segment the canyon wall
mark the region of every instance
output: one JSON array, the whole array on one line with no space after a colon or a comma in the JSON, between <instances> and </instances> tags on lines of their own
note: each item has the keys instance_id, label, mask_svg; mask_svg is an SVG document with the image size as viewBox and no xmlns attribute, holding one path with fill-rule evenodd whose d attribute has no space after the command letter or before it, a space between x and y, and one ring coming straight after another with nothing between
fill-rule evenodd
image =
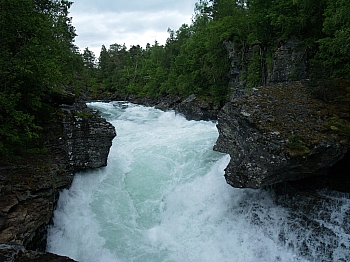
<instances>
[{"instance_id":1,"label":"canyon wall","mask_svg":"<svg viewBox=\"0 0 350 262\"><path fill-rule=\"evenodd\" d=\"M61 190L65 188L69 188L75 172L81 170L101 167L107 165L107 158L112 141L116 135L115 128L104 119L98 116L96 111L87 108L84 103L73 103L75 104L61 106L57 111L53 120L46 126L45 133L47 153L40 155L27 156L13 164L1 163L0 174L0 261L69 261L69 258L59 258L55 255L31 251L27 250L36 250L44 252L46 244L46 229L52 218L55 205Z\"/></svg>"},{"instance_id":2,"label":"canyon wall","mask_svg":"<svg viewBox=\"0 0 350 262\"><path fill-rule=\"evenodd\" d=\"M246 78L242 77L247 73L247 65L254 49L260 49L258 45L252 47L242 54L242 50L237 50L232 43L227 41L226 45L231 61L230 79L231 93L230 101L223 107L218 116L218 123L219 137L213 149L230 154L231 160L225 171L225 177L228 183L234 187L240 187L259 188L281 182L298 180L306 177L327 175L329 169L344 157L349 148L349 136L350 126L348 121L350 114L349 102L347 97L341 101L329 103L314 98L309 90L306 49L301 42L296 39L291 39L280 45L273 53L271 66L262 73L265 85L248 88Z\"/></svg>"}]
</instances>

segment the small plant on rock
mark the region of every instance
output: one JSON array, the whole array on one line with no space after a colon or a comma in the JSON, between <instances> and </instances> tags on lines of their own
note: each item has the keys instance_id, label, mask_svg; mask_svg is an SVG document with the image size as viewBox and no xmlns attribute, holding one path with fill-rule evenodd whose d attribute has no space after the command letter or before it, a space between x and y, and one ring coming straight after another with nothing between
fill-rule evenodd
<instances>
[{"instance_id":1,"label":"small plant on rock","mask_svg":"<svg viewBox=\"0 0 350 262\"><path fill-rule=\"evenodd\" d=\"M305 157L309 152L310 154L310 150L307 146L301 139L299 135L294 135L288 139L288 148L290 155L290 156L295 157L301 157L299 156Z\"/></svg>"}]
</instances>

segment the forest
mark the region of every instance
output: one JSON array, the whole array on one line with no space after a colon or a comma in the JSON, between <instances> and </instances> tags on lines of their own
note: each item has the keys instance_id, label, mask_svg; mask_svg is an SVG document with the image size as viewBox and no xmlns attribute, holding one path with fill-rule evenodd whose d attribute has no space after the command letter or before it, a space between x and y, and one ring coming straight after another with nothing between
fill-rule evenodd
<instances>
[{"instance_id":1,"label":"forest","mask_svg":"<svg viewBox=\"0 0 350 262\"><path fill-rule=\"evenodd\" d=\"M242 52L257 43L264 52L258 53L247 66L245 77L247 87L264 85L263 67L271 63L273 50L282 42L292 37L296 37L306 45L309 64L309 73L314 82L329 85L336 79L348 84L350 79L350 1L346 0L200 0L196 4L191 25L184 24L178 29L168 29L169 36L164 46L156 42L143 48L136 44L129 47L116 43L101 47L99 58L87 48L80 53L79 48L74 45L75 29L69 16L69 8L73 3L65 0L0 0L0 80L0 156L27 154L35 152L42 147L40 138L45 124L49 121L54 108L52 97L56 94L72 93L78 96L88 93L92 97L97 97L103 94L114 94L127 99L130 95L160 98L169 94L175 94L182 97L194 94L198 97L220 104L225 103L229 92L228 77L230 63L223 42L231 41Z\"/></svg>"}]
</instances>

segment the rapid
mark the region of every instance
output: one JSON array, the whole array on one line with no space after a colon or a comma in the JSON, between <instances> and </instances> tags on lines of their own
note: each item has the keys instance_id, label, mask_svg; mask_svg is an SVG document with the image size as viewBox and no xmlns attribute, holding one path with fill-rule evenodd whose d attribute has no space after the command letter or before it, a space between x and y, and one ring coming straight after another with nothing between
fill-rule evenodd
<instances>
[{"instance_id":1,"label":"rapid","mask_svg":"<svg viewBox=\"0 0 350 262\"><path fill-rule=\"evenodd\" d=\"M215 122L206 121L189 121L171 111L164 112L151 107L147 107L125 102L92 102L87 106L99 110L100 114L115 126L117 133L110 151L107 167L77 174L70 189L61 192L54 215L53 224L48 230L47 251L67 256L82 262L116 262L147 261L152 262L163 261L174 262L193 261L197 262L302 261L350 261L350 199L348 194L322 190L318 193L320 198L328 198L323 202L324 207L308 214L298 214L291 210L276 203L274 193L270 190L235 189L225 183L224 169L230 160L229 156L212 150L218 135Z\"/></svg>"}]
</instances>

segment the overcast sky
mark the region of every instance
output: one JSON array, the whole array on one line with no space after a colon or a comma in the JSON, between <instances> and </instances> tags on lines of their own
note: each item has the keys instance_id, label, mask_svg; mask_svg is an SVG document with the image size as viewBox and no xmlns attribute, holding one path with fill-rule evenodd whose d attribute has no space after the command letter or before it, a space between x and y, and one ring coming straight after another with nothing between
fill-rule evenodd
<instances>
[{"instance_id":1,"label":"overcast sky","mask_svg":"<svg viewBox=\"0 0 350 262\"><path fill-rule=\"evenodd\" d=\"M168 36L167 29L170 28L176 30L184 23L191 24L191 19L194 13L194 8L197 0L97 0L71 0L74 2L70 9L70 17L73 17L72 23L75 28L78 35L75 39L75 43L82 51L87 47L98 57L103 43L108 50L109 45L116 43L122 45L125 43L128 49L132 45L139 45L144 48L148 42L153 46L155 39L163 46Z\"/></svg>"}]
</instances>

